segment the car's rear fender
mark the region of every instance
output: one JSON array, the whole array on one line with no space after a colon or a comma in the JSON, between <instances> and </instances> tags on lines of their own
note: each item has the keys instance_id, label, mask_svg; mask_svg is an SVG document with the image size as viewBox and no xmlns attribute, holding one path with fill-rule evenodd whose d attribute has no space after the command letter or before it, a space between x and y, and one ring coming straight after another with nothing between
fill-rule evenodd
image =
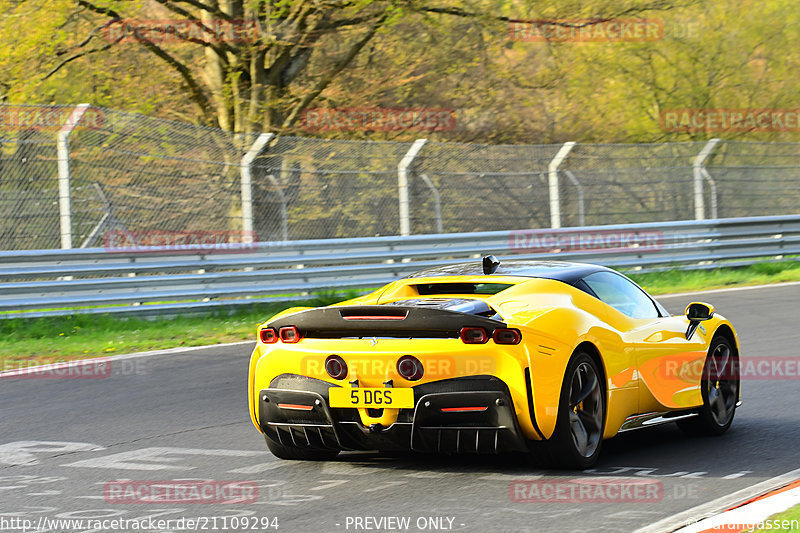
<instances>
[{"instance_id":1,"label":"car's rear fender","mask_svg":"<svg viewBox=\"0 0 800 533\"><path fill-rule=\"evenodd\" d=\"M601 320L603 309L595 309L593 313L587 311L594 303L591 296L574 289L574 305L554 308L536 314L528 325L531 330L529 337L534 411L535 417L544 438L550 438L555 428L563 379L571 357L581 345L591 347L605 378L604 385L607 397L607 436L613 435L623 420L637 409L638 380L635 370L635 353L632 346L627 345L620 334Z\"/></svg>"}]
</instances>

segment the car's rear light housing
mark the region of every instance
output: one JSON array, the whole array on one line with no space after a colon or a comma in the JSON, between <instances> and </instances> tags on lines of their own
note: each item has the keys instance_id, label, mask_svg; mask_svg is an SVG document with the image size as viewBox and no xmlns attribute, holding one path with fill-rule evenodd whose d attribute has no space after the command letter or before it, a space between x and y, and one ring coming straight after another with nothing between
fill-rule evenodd
<instances>
[{"instance_id":1,"label":"car's rear light housing","mask_svg":"<svg viewBox=\"0 0 800 533\"><path fill-rule=\"evenodd\" d=\"M277 343L280 338L278 332L273 328L262 328L259 333L259 337L262 343L269 344Z\"/></svg>"},{"instance_id":2,"label":"car's rear light housing","mask_svg":"<svg viewBox=\"0 0 800 533\"><path fill-rule=\"evenodd\" d=\"M303 338L296 326L286 326L280 328L279 333L280 338L282 342L287 343L295 343L299 342Z\"/></svg>"},{"instance_id":3,"label":"car's rear light housing","mask_svg":"<svg viewBox=\"0 0 800 533\"><path fill-rule=\"evenodd\" d=\"M305 411L309 411L313 410L313 406L311 405L298 404L278 403L278 407L282 409L295 410Z\"/></svg>"},{"instance_id":4,"label":"car's rear light housing","mask_svg":"<svg viewBox=\"0 0 800 533\"><path fill-rule=\"evenodd\" d=\"M348 368L346 363L342 357L334 354L327 357L325 363L325 369L329 376L337 380L341 380L346 378L348 374Z\"/></svg>"},{"instance_id":5,"label":"car's rear light housing","mask_svg":"<svg viewBox=\"0 0 800 533\"><path fill-rule=\"evenodd\" d=\"M398 321L405 320L407 316L407 311L391 309L384 309L378 308L367 312L356 310L352 310L344 309L340 311L341 317L345 320L366 320L370 321L375 320L393 320Z\"/></svg>"},{"instance_id":6,"label":"car's rear light housing","mask_svg":"<svg viewBox=\"0 0 800 533\"><path fill-rule=\"evenodd\" d=\"M515 345L520 343L522 338L521 332L517 329L513 328L497 328L493 331L492 338L496 344L507 345Z\"/></svg>"},{"instance_id":7,"label":"car's rear light housing","mask_svg":"<svg viewBox=\"0 0 800 533\"><path fill-rule=\"evenodd\" d=\"M411 355L404 355L397 360L397 371L400 375L400 376L409 381L417 381L423 377L424 373L424 369L422 363L415 357Z\"/></svg>"},{"instance_id":8,"label":"car's rear light housing","mask_svg":"<svg viewBox=\"0 0 800 533\"><path fill-rule=\"evenodd\" d=\"M488 406L475 406L473 407L455 407L441 408L441 412L484 412L488 410Z\"/></svg>"},{"instance_id":9,"label":"car's rear light housing","mask_svg":"<svg viewBox=\"0 0 800 533\"><path fill-rule=\"evenodd\" d=\"M478 327L463 327L460 331L460 340L466 344L484 344L489 341L489 336L484 328Z\"/></svg>"}]
</instances>

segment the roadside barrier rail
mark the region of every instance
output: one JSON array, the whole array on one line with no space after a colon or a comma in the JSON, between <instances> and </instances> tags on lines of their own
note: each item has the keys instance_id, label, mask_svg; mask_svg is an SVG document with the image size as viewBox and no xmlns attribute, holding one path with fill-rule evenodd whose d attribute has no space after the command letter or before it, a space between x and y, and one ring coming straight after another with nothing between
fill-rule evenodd
<instances>
[{"instance_id":1,"label":"roadside barrier rail","mask_svg":"<svg viewBox=\"0 0 800 533\"><path fill-rule=\"evenodd\" d=\"M425 268L476 259L492 253L502 260L523 259L574 261L601 264L631 273L673 269L702 269L722 266L739 266L766 261L794 260L800 253L800 215L777 216L547 229L254 243L194 246L27 250L0 252L0 318L10 318L95 313L143 315L170 315L265 302L304 299L320 291L373 288Z\"/></svg>"}]
</instances>

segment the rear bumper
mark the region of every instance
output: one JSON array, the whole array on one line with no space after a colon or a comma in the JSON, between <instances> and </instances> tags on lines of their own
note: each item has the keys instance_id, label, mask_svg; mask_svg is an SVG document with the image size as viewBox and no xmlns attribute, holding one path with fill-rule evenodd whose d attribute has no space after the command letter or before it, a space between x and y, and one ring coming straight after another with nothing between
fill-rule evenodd
<instances>
[{"instance_id":1,"label":"rear bumper","mask_svg":"<svg viewBox=\"0 0 800 533\"><path fill-rule=\"evenodd\" d=\"M377 424L367 427L362 424L355 409L333 409L329 407L326 391L316 391L268 388L260 391L258 398L259 426L267 437L285 445L316 449L403 451L413 450L418 452L492 454L516 451L527 451L527 444L518 424L511 399L507 392L498 390L478 391L431 392L415 395L415 408L402 409L396 422L385 428ZM478 406L482 410L461 410Z\"/></svg>"}]
</instances>

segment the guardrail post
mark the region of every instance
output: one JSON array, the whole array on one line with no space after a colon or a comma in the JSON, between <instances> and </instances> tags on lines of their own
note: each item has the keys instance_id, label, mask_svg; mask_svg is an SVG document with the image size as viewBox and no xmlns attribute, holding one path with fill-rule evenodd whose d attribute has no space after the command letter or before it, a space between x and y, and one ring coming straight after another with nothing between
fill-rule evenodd
<instances>
[{"instance_id":1,"label":"guardrail post","mask_svg":"<svg viewBox=\"0 0 800 533\"><path fill-rule=\"evenodd\" d=\"M550 201L550 210L551 228L561 228L561 222L560 197L558 170L564 160L576 144L576 142L565 142L555 156L550 162L548 168L549 197Z\"/></svg>"},{"instance_id":2,"label":"guardrail post","mask_svg":"<svg viewBox=\"0 0 800 533\"><path fill-rule=\"evenodd\" d=\"M703 183L704 173L711 182L713 195L712 202L712 212L716 210L716 186L704 167L705 161L719 142L720 138L714 138L709 140L694 160L693 164L694 192L694 215L696 220L701 220L705 219L705 203ZM717 214L714 212L711 218L717 218Z\"/></svg>"},{"instance_id":3,"label":"guardrail post","mask_svg":"<svg viewBox=\"0 0 800 533\"><path fill-rule=\"evenodd\" d=\"M254 160L262 150L273 138L276 135L272 133L263 133L258 136L256 140L241 160L240 164L241 186L242 218L242 243L253 243L253 218L252 195L252 171L251 167Z\"/></svg>"},{"instance_id":4,"label":"guardrail post","mask_svg":"<svg viewBox=\"0 0 800 533\"><path fill-rule=\"evenodd\" d=\"M427 143L427 139L417 139L402 159L398 165L398 194L399 204L400 236L409 236L411 231L410 216L410 204L409 191L408 170L423 147Z\"/></svg>"},{"instance_id":5,"label":"guardrail post","mask_svg":"<svg viewBox=\"0 0 800 533\"><path fill-rule=\"evenodd\" d=\"M70 162L68 138L90 105L86 103L77 105L57 135L57 146L59 198L60 236L62 249L72 249L71 209L71 189Z\"/></svg>"}]
</instances>

